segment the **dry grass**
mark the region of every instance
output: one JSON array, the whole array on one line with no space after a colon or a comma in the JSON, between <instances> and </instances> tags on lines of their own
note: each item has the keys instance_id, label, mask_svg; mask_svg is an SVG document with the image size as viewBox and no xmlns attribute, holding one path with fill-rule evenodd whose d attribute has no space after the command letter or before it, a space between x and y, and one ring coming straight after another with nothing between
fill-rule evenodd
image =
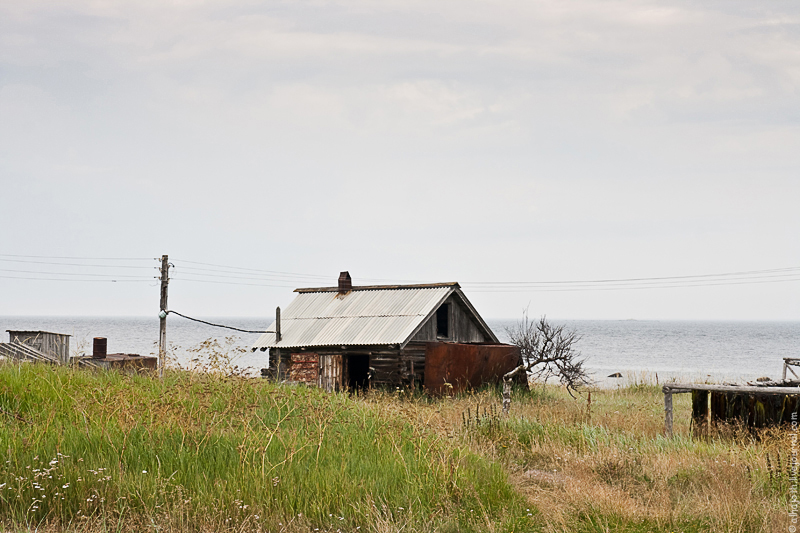
<instances>
[{"instance_id":1,"label":"dry grass","mask_svg":"<svg viewBox=\"0 0 800 533\"><path fill-rule=\"evenodd\" d=\"M689 395L675 397L675 439L663 438L663 396L657 387L637 386L613 390L593 390L574 400L558 387L515 393L510 417L500 416L500 392L489 389L452 398L434 399L400 390L353 396L214 374L171 371L165 380L46 367L0 365L0 447L5 457L0 470L0 518L10 530L105 532L110 531L313 531L432 532L437 531L656 532L772 532L788 530L790 446L785 430L754 434L731 427L705 439L691 439Z\"/></svg>"},{"instance_id":2,"label":"dry grass","mask_svg":"<svg viewBox=\"0 0 800 533\"><path fill-rule=\"evenodd\" d=\"M498 531L520 530L518 525L532 522L523 511L525 501L512 489L502 468L458 444L368 403L354 402L349 395L216 374L167 371L164 379L36 365L0 363L0 450L4 451L0 469L0 523L13 530L128 531L151 529L162 531L485 531L487 523Z\"/></svg>"},{"instance_id":3,"label":"dry grass","mask_svg":"<svg viewBox=\"0 0 800 533\"><path fill-rule=\"evenodd\" d=\"M771 532L787 530L790 447L787 431L771 431L756 435L731 427L707 438L693 439L690 435L690 400L687 394L675 397L675 439L663 438L663 396L657 386L636 386L617 390L592 390L590 406L587 391L576 400L557 388L518 394L508 418L499 417L500 395L493 390L436 401L399 394L376 394L364 400L470 448L473 452L503 464L517 490L540 512L539 521L543 531L562 532L585 531L678 531Z\"/></svg>"}]
</instances>

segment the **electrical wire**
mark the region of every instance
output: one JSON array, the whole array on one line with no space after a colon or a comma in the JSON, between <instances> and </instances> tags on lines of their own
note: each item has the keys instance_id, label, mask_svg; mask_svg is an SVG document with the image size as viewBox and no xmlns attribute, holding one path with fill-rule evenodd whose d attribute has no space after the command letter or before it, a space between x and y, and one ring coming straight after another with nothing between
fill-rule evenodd
<instances>
[{"instance_id":1,"label":"electrical wire","mask_svg":"<svg viewBox=\"0 0 800 533\"><path fill-rule=\"evenodd\" d=\"M538 287L524 286L512 288L506 287L473 287L467 282L459 284L473 292L499 293L524 292L566 292L607 290L653 289L683 288L757 284L800 281L800 277L796 278L788 278L765 280L754 279L750 281L719 280L719 284L708 281L701 283L665 284L635 285L637 284L604 286L575 286L553 287ZM200 279L176 278L169 278L182 281L228 285L285 288L291 288L295 285L286 285L250 283L232 282Z\"/></svg>"},{"instance_id":2,"label":"electrical wire","mask_svg":"<svg viewBox=\"0 0 800 533\"><path fill-rule=\"evenodd\" d=\"M725 275L708 275L716 278L706 277L706 275L696 276L682 276L667 278L636 278L613 280L604 280L536 282L462 282L463 285L467 285L484 288L532 288L553 287L561 285L567 285L575 287L588 287L605 284L618 285L632 285L644 283L669 285L679 283L702 283L717 280L721 281L750 280L773 278L782 278L799 275L795 270L773 274L729 277L722 277ZM275 279L259 277L211 274L188 272L189 276L262 281L294 281L279 278ZM195 281L204 281L202 278ZM732 272L727 276L733 276Z\"/></svg>"},{"instance_id":3,"label":"electrical wire","mask_svg":"<svg viewBox=\"0 0 800 533\"><path fill-rule=\"evenodd\" d=\"M242 271L267 273L272 274L280 274L295 277L318 279L329 279L329 276L309 274L294 273L290 272L266 270L262 269L255 269L225 265L215 264L200 262L177 259L175 263L183 263L206 266L230 269Z\"/></svg>"},{"instance_id":4,"label":"electrical wire","mask_svg":"<svg viewBox=\"0 0 800 533\"><path fill-rule=\"evenodd\" d=\"M120 265L103 265L79 263L70 263L56 262L38 261L14 259L0 259L0 261L7 262L50 265L67 266L89 267L94 268L117 268L140 269L149 269L154 267L146 266Z\"/></svg>"},{"instance_id":5,"label":"electrical wire","mask_svg":"<svg viewBox=\"0 0 800 533\"><path fill-rule=\"evenodd\" d=\"M113 279L73 279L53 278L10 276L0 275L0 278L7 279L32 280L43 281L56 281L79 282L108 282L106 283L115 282L152 282L152 279L119 279L121 280Z\"/></svg>"},{"instance_id":6,"label":"electrical wire","mask_svg":"<svg viewBox=\"0 0 800 533\"><path fill-rule=\"evenodd\" d=\"M313 275L286 273L289 277L281 276L280 277L274 274L267 274L263 277L251 278L243 277L239 279L255 279L253 280L266 279L280 281L290 281L294 282L299 281L330 281L331 277L328 275ZM249 269L245 272L233 270L210 269L184 266L182 265L188 261L182 261L178 260L181 271L188 271L197 275L207 275L200 272L210 272L226 274L249 274L251 271L256 273L261 272L270 273L275 272L253 269ZM414 283L424 283L423 281L417 280L406 280L379 278L359 278L363 281L369 282ZM228 276L218 276L222 278Z\"/></svg>"},{"instance_id":7,"label":"electrical wire","mask_svg":"<svg viewBox=\"0 0 800 533\"><path fill-rule=\"evenodd\" d=\"M587 280L573 280L542 282L510 281L508 282L464 282L474 285L532 285L555 284L577 284L600 283L636 282L649 281L682 280L689 280L693 278L718 278L734 276L747 276L759 274L786 273L778 275L788 275L800 272L800 267L788 267L786 268L744 271L714 274L708 274L658 277L629 278Z\"/></svg>"},{"instance_id":8,"label":"electrical wire","mask_svg":"<svg viewBox=\"0 0 800 533\"><path fill-rule=\"evenodd\" d=\"M626 290L647 289L688 288L734 285L743 285L800 281L800 277L793 278L766 280L742 281L737 282L733 281L728 282L721 279L719 283L708 282L704 283L677 285L671 284L649 285L607 286L571 287L554 287L550 288L544 287L492 288L470 288L470 292L492 292L496 293L511 292L565 292L588 291ZM465 289L470 287L465 284Z\"/></svg>"},{"instance_id":9,"label":"electrical wire","mask_svg":"<svg viewBox=\"0 0 800 533\"><path fill-rule=\"evenodd\" d=\"M127 261L132 260L150 261L154 258L119 258L97 257L60 256L29 255L0 254L0 257L30 258L57 259L91 260L107 260L112 261L123 260Z\"/></svg>"},{"instance_id":10,"label":"electrical wire","mask_svg":"<svg viewBox=\"0 0 800 533\"><path fill-rule=\"evenodd\" d=\"M796 282L800 267L783 268L741 271L709 274L672 276L548 281L533 281L463 282L462 285L476 292L539 292L613 290L675 288L752 284L772 282ZM296 283L301 279L286 278L277 274L283 274L299 278L304 277L304 281L329 280L330 277L235 267L206 263L183 261L193 264L200 264L220 267L212 269L193 267L182 267L187 277L179 279L193 282L251 286L280 287L290 286L279 282ZM361 278L367 281L387 281L395 283L400 281L371 278ZM237 280L262 281L266 283L250 283L219 280ZM262 276L248 274L261 272L269 274ZM403 280L412 283L419 281Z\"/></svg>"},{"instance_id":11,"label":"electrical wire","mask_svg":"<svg viewBox=\"0 0 800 533\"><path fill-rule=\"evenodd\" d=\"M228 329L246 333L276 333L273 331L262 331L246 330L230 326L216 324L199 319L187 316L172 310L166 311L167 314L174 314L189 320L197 322L216 327Z\"/></svg>"},{"instance_id":12,"label":"electrical wire","mask_svg":"<svg viewBox=\"0 0 800 533\"><path fill-rule=\"evenodd\" d=\"M211 274L191 272L186 272L184 268L176 268L176 270L183 275L205 278L236 279L261 281L295 283L302 282L302 280L297 280L281 278L258 277L248 276L242 276L222 274Z\"/></svg>"},{"instance_id":13,"label":"electrical wire","mask_svg":"<svg viewBox=\"0 0 800 533\"><path fill-rule=\"evenodd\" d=\"M800 267L780 268L728 272L724 273L672 276L592 279L587 280L527 281L465 281L460 284L475 292L546 292L680 288L788 282L800 281ZM177 275L170 279L198 283L286 288L299 283L315 283L331 280L329 276L250 268L178 259ZM0 278L57 281L151 281L134 275L85 272L49 272L0 268L0 272L6 272L37 275L39 277L2 275ZM0 254L0 261L17 263L95 268L151 269L147 266L75 263L56 261L42 261L27 259L2 259L11 257L18 258L126 261L151 260L154 258L114 258L59 256L36 256ZM412 283L425 283L418 280L405 280L374 278L360 278L367 282ZM115 279L66 279L41 276L79 276ZM183 263L200 266L184 266Z\"/></svg>"},{"instance_id":14,"label":"electrical wire","mask_svg":"<svg viewBox=\"0 0 800 533\"><path fill-rule=\"evenodd\" d=\"M176 276L175 277L171 276L170 281L176 279L182 281L205 283L217 284L230 285L253 286L265 287L288 288L294 288L295 286L293 283L292 285L286 284L281 285L269 284L243 283L198 279L193 279Z\"/></svg>"},{"instance_id":15,"label":"electrical wire","mask_svg":"<svg viewBox=\"0 0 800 533\"><path fill-rule=\"evenodd\" d=\"M4 269L0 268L0 272L28 273L33 274L59 275L62 276L81 276L104 277L127 278L140 278L143 276L129 275L101 274L76 272L71 273L67 272L50 272L9 269Z\"/></svg>"}]
</instances>

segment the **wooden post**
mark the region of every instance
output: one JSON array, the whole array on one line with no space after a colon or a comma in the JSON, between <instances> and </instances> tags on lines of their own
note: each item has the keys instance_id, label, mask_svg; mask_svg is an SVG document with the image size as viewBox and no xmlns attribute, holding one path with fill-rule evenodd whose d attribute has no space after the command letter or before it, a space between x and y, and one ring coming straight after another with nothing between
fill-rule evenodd
<instances>
[{"instance_id":1,"label":"wooden post","mask_svg":"<svg viewBox=\"0 0 800 533\"><path fill-rule=\"evenodd\" d=\"M695 436L705 435L708 424L708 398L709 392L704 390L692 390L692 412L693 434Z\"/></svg>"},{"instance_id":2,"label":"wooden post","mask_svg":"<svg viewBox=\"0 0 800 533\"><path fill-rule=\"evenodd\" d=\"M161 283L160 296L160 311L159 316L160 320L159 341L159 377L163 377L166 355L166 320L168 309L168 294L169 268L168 255L162 255L161 262L162 262L160 271L161 273L160 279Z\"/></svg>"},{"instance_id":3,"label":"wooden post","mask_svg":"<svg viewBox=\"0 0 800 533\"><path fill-rule=\"evenodd\" d=\"M670 389L665 387L662 389L664 393L665 415L665 436L671 439L673 436L673 402L672 393Z\"/></svg>"}]
</instances>

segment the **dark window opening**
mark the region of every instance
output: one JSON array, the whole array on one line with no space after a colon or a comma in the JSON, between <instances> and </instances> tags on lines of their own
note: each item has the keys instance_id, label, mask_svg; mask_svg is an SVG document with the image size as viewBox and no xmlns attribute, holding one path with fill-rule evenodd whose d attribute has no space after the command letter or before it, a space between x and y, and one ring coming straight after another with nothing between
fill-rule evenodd
<instances>
[{"instance_id":1,"label":"dark window opening","mask_svg":"<svg viewBox=\"0 0 800 533\"><path fill-rule=\"evenodd\" d=\"M363 354L353 354L348 356L348 387L352 390L362 390L368 388L370 384L370 380L369 355Z\"/></svg>"},{"instance_id":2,"label":"dark window opening","mask_svg":"<svg viewBox=\"0 0 800 533\"><path fill-rule=\"evenodd\" d=\"M440 306L436 313L436 330L437 338L450 338L449 331L449 304L444 304Z\"/></svg>"}]
</instances>

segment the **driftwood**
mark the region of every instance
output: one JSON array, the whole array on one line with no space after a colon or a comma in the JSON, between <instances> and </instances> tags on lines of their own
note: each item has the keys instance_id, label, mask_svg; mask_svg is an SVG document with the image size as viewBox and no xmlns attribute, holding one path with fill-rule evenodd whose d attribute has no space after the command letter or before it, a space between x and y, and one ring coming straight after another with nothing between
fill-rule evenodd
<instances>
[{"instance_id":1,"label":"driftwood","mask_svg":"<svg viewBox=\"0 0 800 533\"><path fill-rule=\"evenodd\" d=\"M527 372L527 368L526 365L520 365L503 376L502 408L503 415L507 415L509 413L511 402L511 394L513 378L523 371Z\"/></svg>"}]
</instances>

